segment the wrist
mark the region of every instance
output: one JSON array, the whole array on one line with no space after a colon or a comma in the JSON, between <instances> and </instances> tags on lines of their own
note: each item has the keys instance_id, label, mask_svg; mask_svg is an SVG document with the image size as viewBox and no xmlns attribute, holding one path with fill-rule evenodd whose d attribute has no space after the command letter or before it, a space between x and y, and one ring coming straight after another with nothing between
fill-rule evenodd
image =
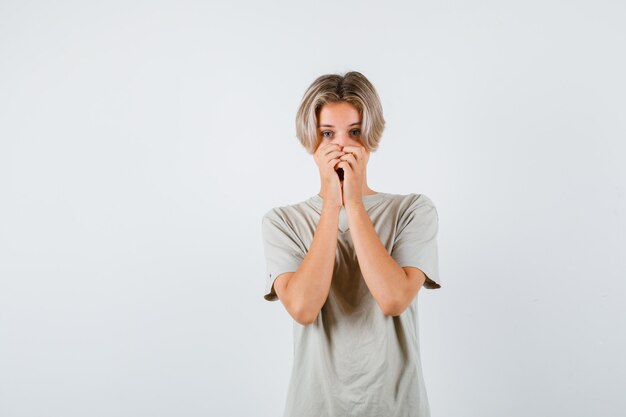
<instances>
[{"instance_id":1,"label":"wrist","mask_svg":"<svg viewBox=\"0 0 626 417\"><path fill-rule=\"evenodd\" d=\"M345 206L346 210L352 209L352 210L360 208L364 208L364 205L362 200L350 200L345 202Z\"/></svg>"},{"instance_id":2,"label":"wrist","mask_svg":"<svg viewBox=\"0 0 626 417\"><path fill-rule=\"evenodd\" d=\"M335 211L338 213L342 207L341 204L333 203L328 203L324 202L322 206L322 210L325 211Z\"/></svg>"}]
</instances>

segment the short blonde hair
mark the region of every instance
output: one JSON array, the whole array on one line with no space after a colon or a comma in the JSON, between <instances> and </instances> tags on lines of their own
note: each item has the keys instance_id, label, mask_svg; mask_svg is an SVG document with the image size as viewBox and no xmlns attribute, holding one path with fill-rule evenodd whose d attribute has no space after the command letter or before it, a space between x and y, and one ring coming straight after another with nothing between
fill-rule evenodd
<instances>
[{"instance_id":1,"label":"short blonde hair","mask_svg":"<svg viewBox=\"0 0 626 417\"><path fill-rule=\"evenodd\" d=\"M361 117L361 142L371 152L375 152L378 147L385 125L381 103L378 95L373 85L364 75L356 71L350 71L343 75L337 74L328 74L320 76L309 86L302 99L296 115L296 136L310 155L314 153L322 139L317 127L320 110L324 104L345 101L355 106Z\"/></svg>"}]
</instances>

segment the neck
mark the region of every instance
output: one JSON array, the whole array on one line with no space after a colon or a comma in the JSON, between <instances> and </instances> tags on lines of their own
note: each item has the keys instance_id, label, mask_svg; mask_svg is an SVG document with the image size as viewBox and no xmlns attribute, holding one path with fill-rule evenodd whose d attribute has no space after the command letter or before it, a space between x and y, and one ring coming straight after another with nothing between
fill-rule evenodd
<instances>
[{"instance_id":1,"label":"neck","mask_svg":"<svg viewBox=\"0 0 626 417\"><path fill-rule=\"evenodd\" d=\"M365 182L362 189L362 195L371 195L379 193L375 191L370 188L369 187ZM321 187L320 190L318 194L321 196L322 192L321 193Z\"/></svg>"}]
</instances>

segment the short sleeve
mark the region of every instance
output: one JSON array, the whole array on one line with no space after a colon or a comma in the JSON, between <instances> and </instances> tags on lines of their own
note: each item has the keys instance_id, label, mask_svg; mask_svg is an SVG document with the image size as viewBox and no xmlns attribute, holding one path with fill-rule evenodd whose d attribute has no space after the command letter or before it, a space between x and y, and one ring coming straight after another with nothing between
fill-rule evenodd
<instances>
[{"instance_id":1,"label":"short sleeve","mask_svg":"<svg viewBox=\"0 0 626 417\"><path fill-rule=\"evenodd\" d=\"M390 254L402 268L409 266L418 268L425 274L427 278L424 284L424 288L436 289L441 287L441 281L439 277L438 252L437 238L438 232L438 212L432 200L423 194L411 194L412 199L407 209L401 214L392 250Z\"/></svg>"},{"instance_id":2,"label":"short sleeve","mask_svg":"<svg viewBox=\"0 0 626 417\"><path fill-rule=\"evenodd\" d=\"M281 274L287 272L295 272L306 255L293 230L286 224L283 218L272 209L263 216L262 221L262 235L264 251L266 262L266 284L264 298L269 301L277 301L278 297L275 292L273 285L276 278Z\"/></svg>"}]
</instances>

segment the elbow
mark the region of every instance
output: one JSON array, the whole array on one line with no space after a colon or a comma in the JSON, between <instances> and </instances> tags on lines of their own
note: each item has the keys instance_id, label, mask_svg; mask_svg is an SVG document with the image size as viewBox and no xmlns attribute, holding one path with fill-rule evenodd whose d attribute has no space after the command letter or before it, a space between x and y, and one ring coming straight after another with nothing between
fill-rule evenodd
<instances>
[{"instance_id":1,"label":"elbow","mask_svg":"<svg viewBox=\"0 0 626 417\"><path fill-rule=\"evenodd\" d=\"M403 306L401 303L397 302L388 302L382 307L382 311L384 315L390 317L399 316L403 313L407 306Z\"/></svg>"},{"instance_id":2,"label":"elbow","mask_svg":"<svg viewBox=\"0 0 626 417\"><path fill-rule=\"evenodd\" d=\"M310 315L298 315L293 317L295 321L304 326L309 325L315 322L317 317L318 316Z\"/></svg>"},{"instance_id":3,"label":"elbow","mask_svg":"<svg viewBox=\"0 0 626 417\"><path fill-rule=\"evenodd\" d=\"M314 312L309 310L303 309L297 309L292 315L293 319L300 324L304 326L314 323L316 320L319 312Z\"/></svg>"},{"instance_id":4,"label":"elbow","mask_svg":"<svg viewBox=\"0 0 626 417\"><path fill-rule=\"evenodd\" d=\"M289 297L287 292L283 291L281 300L292 319L302 325L306 325L311 324L316 321L318 315L320 310L315 308L307 303L306 300L294 300L293 297Z\"/></svg>"}]
</instances>

